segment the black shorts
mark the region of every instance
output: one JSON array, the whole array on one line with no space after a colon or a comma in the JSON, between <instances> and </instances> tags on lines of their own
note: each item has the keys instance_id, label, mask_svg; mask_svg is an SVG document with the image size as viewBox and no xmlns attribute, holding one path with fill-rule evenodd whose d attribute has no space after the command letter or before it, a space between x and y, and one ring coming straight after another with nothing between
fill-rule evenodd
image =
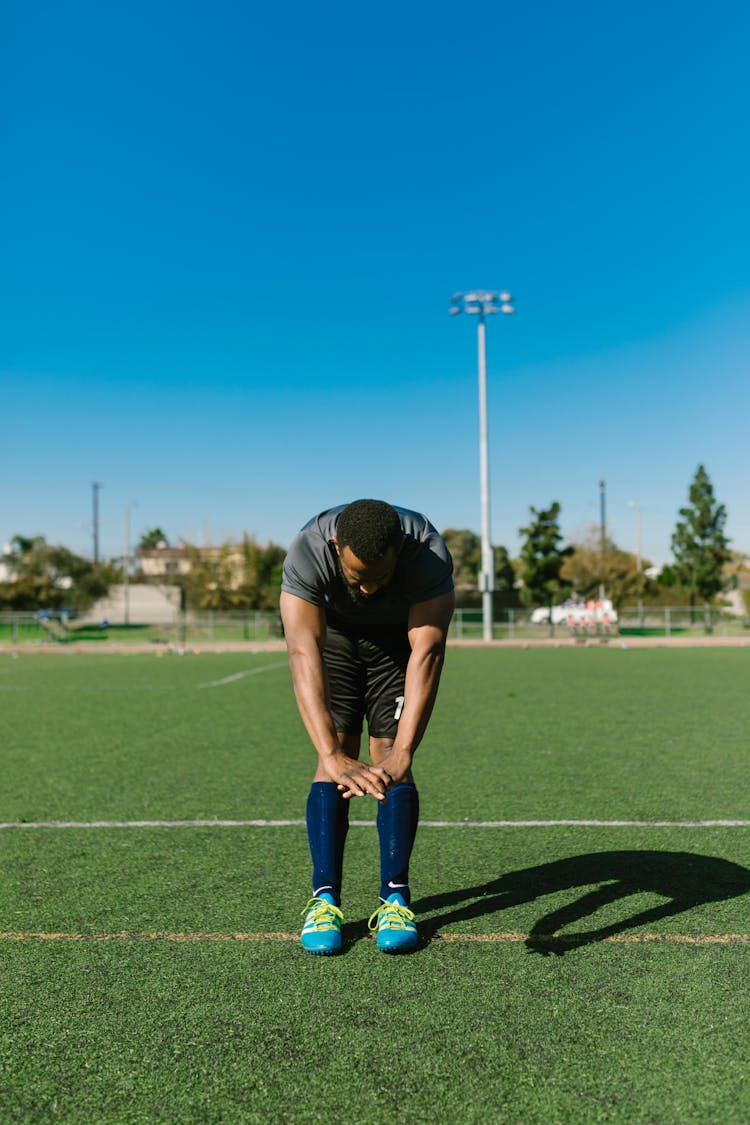
<instances>
[{"instance_id":1,"label":"black shorts","mask_svg":"<svg viewBox=\"0 0 750 1125\"><path fill-rule=\"evenodd\" d=\"M340 630L329 625L323 656L328 675L331 711L337 731L357 736L362 732L363 720L367 720L369 736L379 738L395 738L404 700L406 668L411 651L405 626L385 626L352 632Z\"/></svg>"}]
</instances>

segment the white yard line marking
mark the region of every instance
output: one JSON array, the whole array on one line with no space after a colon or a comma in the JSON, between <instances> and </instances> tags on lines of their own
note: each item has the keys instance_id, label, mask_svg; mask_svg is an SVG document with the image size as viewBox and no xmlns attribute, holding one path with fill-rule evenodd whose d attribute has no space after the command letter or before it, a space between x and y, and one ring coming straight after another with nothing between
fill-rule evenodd
<instances>
[{"instance_id":1,"label":"white yard line marking","mask_svg":"<svg viewBox=\"0 0 750 1125\"><path fill-rule=\"evenodd\" d=\"M424 821L419 824L431 827L511 828L548 827L596 827L679 828L690 827L701 828L724 827L750 827L750 820L728 819L702 820L680 820L676 821L660 820L649 821L631 820L569 819L552 819L550 820L509 820L487 821Z\"/></svg>"},{"instance_id":2,"label":"white yard line marking","mask_svg":"<svg viewBox=\"0 0 750 1125\"><path fill-rule=\"evenodd\" d=\"M10 822L0 824L0 829L30 828L35 829L98 829L177 828L191 828L218 827L223 828L246 827L296 827L305 825L306 821L300 820L154 820L131 821L76 821Z\"/></svg>"},{"instance_id":3,"label":"white yard line marking","mask_svg":"<svg viewBox=\"0 0 750 1125\"><path fill-rule=\"evenodd\" d=\"M714 820L652 821L620 820L564 820L446 821L420 821L420 828L538 828L575 827L616 828L623 827L646 828L750 828L750 820L718 819ZM123 821L106 820L86 821L68 821L10 822L0 823L0 829L126 829L149 828L224 828L247 827L261 828L304 827L307 821L301 819L256 819L240 820L218 819L197 819L193 820L145 820ZM351 820L350 827L372 827L377 823L373 820Z\"/></svg>"},{"instance_id":4,"label":"white yard line marking","mask_svg":"<svg viewBox=\"0 0 750 1125\"><path fill-rule=\"evenodd\" d=\"M268 671L288 667L287 661L283 661L265 665L245 670L241 672L230 675L219 680L206 682L196 685L200 688L213 688L225 685L242 679L248 676L256 675Z\"/></svg>"}]
</instances>

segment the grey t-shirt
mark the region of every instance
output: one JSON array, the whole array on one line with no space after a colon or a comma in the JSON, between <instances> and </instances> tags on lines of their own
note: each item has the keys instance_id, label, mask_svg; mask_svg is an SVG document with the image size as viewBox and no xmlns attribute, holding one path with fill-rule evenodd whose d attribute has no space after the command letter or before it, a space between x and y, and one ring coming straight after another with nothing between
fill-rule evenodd
<instances>
[{"instance_id":1,"label":"grey t-shirt","mask_svg":"<svg viewBox=\"0 0 750 1125\"><path fill-rule=\"evenodd\" d=\"M313 518L302 528L290 546L283 568L282 590L325 609L328 621L334 626L406 624L410 605L448 593L453 589L453 563L445 543L433 525L422 514L396 507L404 533L404 539L392 581L364 604L354 603L339 570L338 558L333 541L338 516L346 505L339 505Z\"/></svg>"}]
</instances>

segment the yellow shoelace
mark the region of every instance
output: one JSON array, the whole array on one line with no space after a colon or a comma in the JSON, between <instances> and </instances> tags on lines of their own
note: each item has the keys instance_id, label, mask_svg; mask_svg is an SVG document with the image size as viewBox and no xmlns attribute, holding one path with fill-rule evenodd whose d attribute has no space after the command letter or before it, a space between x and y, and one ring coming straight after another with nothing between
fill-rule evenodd
<instances>
[{"instance_id":1,"label":"yellow shoelace","mask_svg":"<svg viewBox=\"0 0 750 1125\"><path fill-rule=\"evenodd\" d=\"M343 921L343 914L341 909L323 899L312 897L301 913L308 916L305 923L305 929L309 925L321 930L337 929L336 920Z\"/></svg>"},{"instance_id":2,"label":"yellow shoelace","mask_svg":"<svg viewBox=\"0 0 750 1125\"><path fill-rule=\"evenodd\" d=\"M368 928L373 931L379 927L381 917L386 925L394 929L409 929L409 924L415 920L415 915L408 907L392 902L384 901L373 913L368 922Z\"/></svg>"}]
</instances>

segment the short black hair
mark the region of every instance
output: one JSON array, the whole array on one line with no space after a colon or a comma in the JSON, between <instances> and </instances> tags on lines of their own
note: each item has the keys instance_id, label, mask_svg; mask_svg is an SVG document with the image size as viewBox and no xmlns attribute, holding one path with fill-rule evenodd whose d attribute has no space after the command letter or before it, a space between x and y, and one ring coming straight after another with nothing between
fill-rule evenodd
<instances>
[{"instance_id":1,"label":"short black hair","mask_svg":"<svg viewBox=\"0 0 750 1125\"><path fill-rule=\"evenodd\" d=\"M391 548L399 549L403 538L403 532L398 514L392 506L384 501L368 499L361 499L351 503L344 508L339 515L336 527L337 540L340 550L347 546L361 562L373 562L385 556Z\"/></svg>"}]
</instances>

